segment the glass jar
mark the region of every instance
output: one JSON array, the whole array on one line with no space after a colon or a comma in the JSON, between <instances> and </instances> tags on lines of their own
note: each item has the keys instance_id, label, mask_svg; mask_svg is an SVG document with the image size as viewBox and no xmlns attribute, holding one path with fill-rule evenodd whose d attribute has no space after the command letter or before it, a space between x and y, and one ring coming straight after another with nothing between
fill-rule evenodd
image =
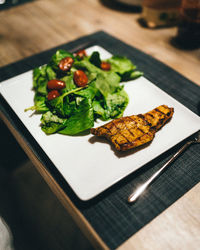
<instances>
[{"instance_id":1,"label":"glass jar","mask_svg":"<svg viewBox=\"0 0 200 250\"><path fill-rule=\"evenodd\" d=\"M177 41L182 47L189 48L196 48L200 47L200 0L182 0L182 3L180 11L180 22L178 26Z\"/></svg>"},{"instance_id":2,"label":"glass jar","mask_svg":"<svg viewBox=\"0 0 200 250\"><path fill-rule=\"evenodd\" d=\"M143 9L142 14L142 20L145 25L150 28L154 28L162 26L169 26L176 25L178 22L180 13L179 10L181 4L181 0L144 0L142 5Z\"/></svg>"}]
</instances>

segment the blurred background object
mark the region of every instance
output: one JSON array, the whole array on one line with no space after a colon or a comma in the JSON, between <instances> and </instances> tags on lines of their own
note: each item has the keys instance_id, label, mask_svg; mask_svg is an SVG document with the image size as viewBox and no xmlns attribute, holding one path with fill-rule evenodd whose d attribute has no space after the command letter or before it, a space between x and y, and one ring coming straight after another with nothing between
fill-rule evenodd
<instances>
[{"instance_id":1,"label":"blurred background object","mask_svg":"<svg viewBox=\"0 0 200 250\"><path fill-rule=\"evenodd\" d=\"M23 4L27 2L34 1L32 0L0 0L0 10L8 9L9 8Z\"/></svg>"},{"instance_id":2,"label":"blurred background object","mask_svg":"<svg viewBox=\"0 0 200 250\"><path fill-rule=\"evenodd\" d=\"M144 0L143 3L143 7L142 16L141 20L144 25L150 28L154 28L164 26L172 26L177 24L179 19L180 12L179 11L181 3L181 0Z\"/></svg>"},{"instance_id":3,"label":"blurred background object","mask_svg":"<svg viewBox=\"0 0 200 250\"><path fill-rule=\"evenodd\" d=\"M118 0L116 1L124 4L126 4L136 6L140 6L142 4L142 0Z\"/></svg>"},{"instance_id":4,"label":"blurred background object","mask_svg":"<svg viewBox=\"0 0 200 250\"><path fill-rule=\"evenodd\" d=\"M5 0L0 0L0 4L4 4L5 2Z\"/></svg>"},{"instance_id":5,"label":"blurred background object","mask_svg":"<svg viewBox=\"0 0 200 250\"><path fill-rule=\"evenodd\" d=\"M140 13L142 10L142 0L100 0L99 2L105 6L113 10L114 10L127 13Z\"/></svg>"},{"instance_id":6,"label":"blurred background object","mask_svg":"<svg viewBox=\"0 0 200 250\"><path fill-rule=\"evenodd\" d=\"M180 21L178 27L178 31L176 41L177 45L181 46L183 48L188 49L192 49L199 48L200 46L200 0L182 0L182 3L180 11Z\"/></svg>"},{"instance_id":7,"label":"blurred background object","mask_svg":"<svg viewBox=\"0 0 200 250\"><path fill-rule=\"evenodd\" d=\"M7 225L3 219L3 218L0 217L0 249L3 250L13 250L13 241L11 232Z\"/></svg>"}]
</instances>

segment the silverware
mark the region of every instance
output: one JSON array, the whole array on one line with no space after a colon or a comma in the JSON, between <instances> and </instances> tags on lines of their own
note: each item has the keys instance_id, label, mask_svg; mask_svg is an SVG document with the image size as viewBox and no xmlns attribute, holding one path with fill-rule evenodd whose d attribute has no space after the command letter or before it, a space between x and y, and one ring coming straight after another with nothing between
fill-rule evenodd
<instances>
[{"instance_id":1,"label":"silverware","mask_svg":"<svg viewBox=\"0 0 200 250\"><path fill-rule=\"evenodd\" d=\"M144 183L140 186L134 191L133 192L128 198L128 202L131 203L135 202L139 197L147 188L147 187L151 185L154 180L158 178L169 165L176 160L179 155L188 148L191 144L196 143L200 143L200 131L198 131L193 140L191 140L187 142L168 160L160 169L156 172Z\"/></svg>"}]
</instances>

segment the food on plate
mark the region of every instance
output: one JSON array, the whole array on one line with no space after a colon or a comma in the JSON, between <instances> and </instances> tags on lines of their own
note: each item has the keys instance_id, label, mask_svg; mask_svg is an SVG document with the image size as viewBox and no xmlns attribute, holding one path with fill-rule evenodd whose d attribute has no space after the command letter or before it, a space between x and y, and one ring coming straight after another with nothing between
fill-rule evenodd
<instances>
[{"instance_id":1,"label":"food on plate","mask_svg":"<svg viewBox=\"0 0 200 250\"><path fill-rule=\"evenodd\" d=\"M85 75L84 71L80 70L78 70L74 72L74 78L73 76L74 81L77 86L82 87L86 86L88 82L88 78L86 74Z\"/></svg>"},{"instance_id":2,"label":"food on plate","mask_svg":"<svg viewBox=\"0 0 200 250\"><path fill-rule=\"evenodd\" d=\"M48 80L47 87L48 89L53 90L58 90L62 89L66 87L65 82L60 80L54 79L49 81Z\"/></svg>"},{"instance_id":3,"label":"food on plate","mask_svg":"<svg viewBox=\"0 0 200 250\"><path fill-rule=\"evenodd\" d=\"M156 132L170 120L174 113L174 109L169 107L165 105L162 105L144 114L133 115L112 120L112 121L102 126L95 128L91 128L91 133L98 136L106 137L114 145L117 150L121 151L125 151L129 149L135 148L142 145L152 141L154 137Z\"/></svg>"},{"instance_id":4,"label":"food on plate","mask_svg":"<svg viewBox=\"0 0 200 250\"><path fill-rule=\"evenodd\" d=\"M100 67L102 70L106 70L107 71L111 69L111 64L106 62L101 62Z\"/></svg>"},{"instance_id":5,"label":"food on plate","mask_svg":"<svg viewBox=\"0 0 200 250\"><path fill-rule=\"evenodd\" d=\"M100 54L96 51L89 56L84 49L74 54L64 50L58 50L52 57L49 63L43 66L34 69L33 74L33 88L35 92L34 101L34 106L24 110L26 111L31 110L42 114L41 121L41 129L47 134L59 133L61 134L74 135L89 129L93 127L96 119L107 120L121 117L128 103L128 96L123 88L124 86L121 82L137 78L143 74L136 70L136 66L127 58L122 56L113 56L106 60L101 61Z\"/></svg>"},{"instance_id":6,"label":"food on plate","mask_svg":"<svg viewBox=\"0 0 200 250\"><path fill-rule=\"evenodd\" d=\"M58 90L55 89L55 90L50 91L47 96L48 101L49 101L58 97L59 95L60 97L60 92L59 94Z\"/></svg>"},{"instance_id":7,"label":"food on plate","mask_svg":"<svg viewBox=\"0 0 200 250\"><path fill-rule=\"evenodd\" d=\"M80 50L76 53L74 53L74 56L81 58L79 59L83 59L83 57L87 56L87 54L85 50L83 49L84 50Z\"/></svg>"},{"instance_id":8,"label":"food on plate","mask_svg":"<svg viewBox=\"0 0 200 250\"><path fill-rule=\"evenodd\" d=\"M60 70L66 72L64 71L69 71L71 68L74 62L73 58L71 57L66 57L62 59L59 63L59 65L58 65Z\"/></svg>"}]
</instances>

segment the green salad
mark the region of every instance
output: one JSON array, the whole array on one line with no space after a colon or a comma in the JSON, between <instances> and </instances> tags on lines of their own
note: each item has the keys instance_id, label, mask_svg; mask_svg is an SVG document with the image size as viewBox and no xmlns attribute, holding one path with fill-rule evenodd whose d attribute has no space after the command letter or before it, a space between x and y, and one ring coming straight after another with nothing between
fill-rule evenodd
<instances>
[{"instance_id":1,"label":"green salad","mask_svg":"<svg viewBox=\"0 0 200 250\"><path fill-rule=\"evenodd\" d=\"M52 57L48 64L34 69L33 74L33 87L35 92L34 101L34 105L24 111L31 110L42 114L41 121L41 129L47 134L59 133L69 135L76 135L93 127L96 119L100 119L105 121L111 119L121 117L128 103L128 96L124 89L124 86L120 82L137 78L142 75L142 72L136 70L136 66L126 57L118 56L113 56L106 60L102 61L98 52L94 52L89 57L84 50L76 53L72 54L64 50L58 50Z\"/></svg>"}]
</instances>

